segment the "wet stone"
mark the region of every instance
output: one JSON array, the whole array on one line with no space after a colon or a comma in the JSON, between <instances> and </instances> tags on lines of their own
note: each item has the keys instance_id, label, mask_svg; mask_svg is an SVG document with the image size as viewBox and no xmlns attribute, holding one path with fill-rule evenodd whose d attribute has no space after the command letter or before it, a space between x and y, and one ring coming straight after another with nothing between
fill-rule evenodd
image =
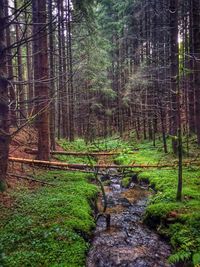
<instances>
[{"instance_id":1,"label":"wet stone","mask_svg":"<svg viewBox=\"0 0 200 267\"><path fill-rule=\"evenodd\" d=\"M124 207L129 207L131 205L130 201L126 198L119 198L119 203Z\"/></svg>"},{"instance_id":2,"label":"wet stone","mask_svg":"<svg viewBox=\"0 0 200 267\"><path fill-rule=\"evenodd\" d=\"M121 190L121 186L118 184L112 184L111 186L113 190L121 191L119 190Z\"/></svg>"}]
</instances>

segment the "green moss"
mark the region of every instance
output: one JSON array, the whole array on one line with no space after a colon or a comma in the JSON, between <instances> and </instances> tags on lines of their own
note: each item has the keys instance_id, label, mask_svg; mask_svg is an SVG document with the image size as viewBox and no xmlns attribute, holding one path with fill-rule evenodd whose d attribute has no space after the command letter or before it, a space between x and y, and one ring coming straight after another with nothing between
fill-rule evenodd
<instances>
[{"instance_id":1,"label":"green moss","mask_svg":"<svg viewBox=\"0 0 200 267\"><path fill-rule=\"evenodd\" d=\"M105 181L103 183L104 186L109 186L111 183L111 181L109 180Z\"/></svg>"},{"instance_id":2,"label":"green moss","mask_svg":"<svg viewBox=\"0 0 200 267\"><path fill-rule=\"evenodd\" d=\"M0 180L0 192L2 192L6 191L7 186L5 181Z\"/></svg>"},{"instance_id":3,"label":"green moss","mask_svg":"<svg viewBox=\"0 0 200 267\"><path fill-rule=\"evenodd\" d=\"M78 139L73 142L69 142L69 141L63 139L59 140L59 144L66 150L71 151L79 151L83 152L92 151L103 151L118 150L123 151L125 152L130 151L132 146L129 143L122 140L117 136L115 138L113 137L109 137L105 139L99 138L101 139L97 139L93 142L88 144L82 139Z\"/></svg>"},{"instance_id":4,"label":"green moss","mask_svg":"<svg viewBox=\"0 0 200 267\"><path fill-rule=\"evenodd\" d=\"M175 169L134 169L134 171L138 173L138 180L147 181L156 189L157 193L150 198L149 204L146 210L145 221L152 226L157 227L161 233L165 233L170 239L174 249L170 259L171 262L186 261L193 261L194 264L199 264L200 240L199 235L200 229L200 214L200 169L194 167L190 168L188 167L183 169L183 202L176 202L176 195L178 179L178 171ZM138 144L139 151L133 155L120 155L114 159L117 164L130 164L134 162L137 164L157 164L168 163L177 158L171 153L165 154L163 153L162 144L158 141L155 149L150 142L145 141L142 144ZM192 152L196 154L195 147L192 147Z\"/></svg>"},{"instance_id":5,"label":"green moss","mask_svg":"<svg viewBox=\"0 0 200 267\"><path fill-rule=\"evenodd\" d=\"M129 187L130 184L132 180L132 177L124 177L121 181L122 186L125 188Z\"/></svg>"},{"instance_id":6,"label":"green moss","mask_svg":"<svg viewBox=\"0 0 200 267\"><path fill-rule=\"evenodd\" d=\"M16 204L9 216L5 213L0 223L0 250L1 254L0 262L2 266L57 266L85 266L85 255L88 249L88 245L84 237L90 234L91 229L95 226L90 205L90 201L96 197L97 191L97 187L88 183L87 175L79 173L73 173L58 171L53 171L45 173L41 173L38 178L55 184L55 188L46 186L32 191L25 190L15 191L12 193L16 199Z\"/></svg>"},{"instance_id":7,"label":"green moss","mask_svg":"<svg viewBox=\"0 0 200 267\"><path fill-rule=\"evenodd\" d=\"M70 164L83 164L92 165L96 163L96 160L92 157L88 157L84 156L80 157L76 157L64 155L60 155L56 156L57 159L61 161L66 162Z\"/></svg>"}]
</instances>

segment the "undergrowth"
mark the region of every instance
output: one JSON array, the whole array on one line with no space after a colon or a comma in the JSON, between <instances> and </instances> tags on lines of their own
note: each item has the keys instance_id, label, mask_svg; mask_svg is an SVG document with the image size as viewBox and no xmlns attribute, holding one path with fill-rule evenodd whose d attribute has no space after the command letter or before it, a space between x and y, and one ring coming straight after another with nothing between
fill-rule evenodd
<instances>
[{"instance_id":1,"label":"undergrowth","mask_svg":"<svg viewBox=\"0 0 200 267\"><path fill-rule=\"evenodd\" d=\"M13 208L9 210L5 208L1 207L0 235L0 266L6 267L37 266L55 266L78 267L85 266L85 255L89 246L87 242L86 237L90 235L91 230L95 225L92 214L90 202L96 197L97 191L96 187L88 182L87 175L80 173L75 173L60 171L49 171L37 176L38 179L44 180L56 186L50 186L40 187L31 191L25 188L21 188L17 190L10 192L16 199L16 203Z\"/></svg>"},{"instance_id":2,"label":"undergrowth","mask_svg":"<svg viewBox=\"0 0 200 267\"><path fill-rule=\"evenodd\" d=\"M6 267L37 266L53 266L78 267L85 266L85 256L88 249L87 237L89 236L94 225L90 202L96 197L97 187L89 183L90 175L79 173L59 171L42 172L37 177L55 185L41 187L31 190L23 188L9 192L16 200L15 206L9 209L1 206L0 223L0 266ZM195 167L188 167L183 169L183 202L176 202L177 175L177 169L134 169L133 172L138 174L138 180L149 181L150 185L157 191L151 198L145 214L145 221L151 226L156 227L159 232L169 238L174 251L168 260L172 262L181 262L186 261L193 262L193 266L198 266L200 262L200 170ZM157 142L156 147L146 141L140 144L125 142L116 137L103 140L98 140L87 145L81 138L72 143L61 139L60 144L65 150L86 152L99 151L119 151L120 155L113 160L117 164L156 164L169 163L177 158L170 152L164 155L161 143ZM71 163L77 163L94 164L97 159L90 157L57 156L59 160ZM195 142L189 154L195 157L196 151ZM130 181L128 176L122 182L123 186L127 187ZM184 144L185 156L189 153ZM134 154L128 154L134 150ZM135 148L140 148L136 152Z\"/></svg>"},{"instance_id":3,"label":"undergrowth","mask_svg":"<svg viewBox=\"0 0 200 267\"><path fill-rule=\"evenodd\" d=\"M130 150L131 149L131 145L130 147L129 142L126 142L122 140L118 137L113 138L112 136L112 138L100 139L96 139L96 140L92 142L87 144L83 139L77 139L76 141L72 142L70 142L66 140L61 139L59 142L59 143L65 150L70 151L89 152L108 151L112 151L114 150L119 151L123 151L125 152Z\"/></svg>"},{"instance_id":4,"label":"undergrowth","mask_svg":"<svg viewBox=\"0 0 200 267\"><path fill-rule=\"evenodd\" d=\"M138 172L138 179L141 180L148 181L152 187L157 191L151 198L145 214L145 221L151 226L156 227L159 232L169 238L173 248L173 252L168 261L175 263L175 262L192 261L195 267L200 263L200 193L200 168L192 167L183 168L183 202L176 202L176 195L178 179L178 173L176 169L134 169L134 172ZM155 148L151 142L146 141L136 146L140 149L135 155L124 155L122 154L115 158L115 163L124 165L136 163L137 164L156 164L169 163L176 159L172 153L163 154L162 143L158 142ZM195 148L193 147L189 150L195 153Z\"/></svg>"}]
</instances>

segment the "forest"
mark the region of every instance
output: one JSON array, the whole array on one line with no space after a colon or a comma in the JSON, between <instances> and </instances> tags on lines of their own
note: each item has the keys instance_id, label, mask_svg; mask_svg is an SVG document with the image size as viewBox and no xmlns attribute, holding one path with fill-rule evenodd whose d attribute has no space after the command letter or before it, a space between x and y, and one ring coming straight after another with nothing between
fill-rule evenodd
<instances>
[{"instance_id":1,"label":"forest","mask_svg":"<svg viewBox=\"0 0 200 267\"><path fill-rule=\"evenodd\" d=\"M200 0L22 0L0 0L0 267L196 267L200 267Z\"/></svg>"}]
</instances>

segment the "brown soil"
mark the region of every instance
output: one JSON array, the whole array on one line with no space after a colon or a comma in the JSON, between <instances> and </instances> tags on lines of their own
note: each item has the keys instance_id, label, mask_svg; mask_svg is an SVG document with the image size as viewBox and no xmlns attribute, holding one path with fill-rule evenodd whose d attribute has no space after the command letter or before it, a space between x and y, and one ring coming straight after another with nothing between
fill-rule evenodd
<instances>
[{"instance_id":1,"label":"brown soil","mask_svg":"<svg viewBox=\"0 0 200 267\"><path fill-rule=\"evenodd\" d=\"M127 199L129 199L127 200L131 203L135 203L133 202L137 201L142 198L148 195L149 194L148 191L144 190L143 190L140 188L135 187L133 188L128 190L122 193L121 196Z\"/></svg>"}]
</instances>

